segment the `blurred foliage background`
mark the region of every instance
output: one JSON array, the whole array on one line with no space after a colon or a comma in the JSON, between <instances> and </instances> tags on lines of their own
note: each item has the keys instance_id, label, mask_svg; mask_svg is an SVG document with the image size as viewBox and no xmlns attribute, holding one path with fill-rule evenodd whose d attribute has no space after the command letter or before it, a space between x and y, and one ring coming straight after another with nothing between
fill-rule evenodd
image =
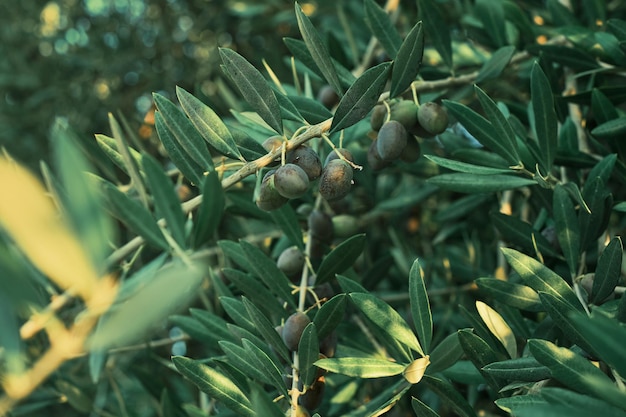
<instances>
[{"instance_id":1,"label":"blurred foliage background","mask_svg":"<svg viewBox=\"0 0 626 417\"><path fill-rule=\"evenodd\" d=\"M227 47L237 50L258 67L262 68L261 57L279 74L288 74L289 69L283 59L287 49L275 39L285 36L297 36L297 26L293 12L293 3L280 0L257 2L210 0L69 0L16 2L5 0L0 2L0 109L0 144L15 158L37 171L39 159L48 159L48 133L55 116L65 117L82 138L90 141L95 133L108 133L107 113L122 114L142 133L140 125L152 106L152 92L157 91L170 96L177 84L206 100L219 113L224 114L234 103L219 102L220 97L228 97L229 88L221 78L216 47ZM329 19L326 8L339 8L336 1L303 3L303 9L314 17L318 13L325 16L322 28L337 27L337 20L349 14L350 3L345 1L339 17Z\"/></svg>"}]
</instances>

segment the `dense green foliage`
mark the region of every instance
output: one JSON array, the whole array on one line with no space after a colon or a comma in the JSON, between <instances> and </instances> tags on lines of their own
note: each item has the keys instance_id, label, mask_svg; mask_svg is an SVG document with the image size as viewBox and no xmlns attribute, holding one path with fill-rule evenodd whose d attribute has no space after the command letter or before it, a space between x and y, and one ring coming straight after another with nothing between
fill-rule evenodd
<instances>
[{"instance_id":1,"label":"dense green foliage","mask_svg":"<svg viewBox=\"0 0 626 417\"><path fill-rule=\"evenodd\" d=\"M621 142L626 130L623 104L626 100L626 8L619 2L592 0L567 6L558 1L390 1L385 5L366 0L347 4L303 3L278 12L277 6L231 6L242 21L263 33L279 21L286 25L284 37L265 38L267 57L257 49L223 47L209 51L215 66L195 75L192 82L156 86L154 126L146 140L137 139L138 123L123 113L108 116L109 135L98 134L89 146L63 120L56 120L51 133L53 160L41 166L46 192L5 158L0 161L0 194L24 193L0 204L0 332L3 390L0 411L14 415L265 416L551 416L626 415L626 304L621 235L626 225L626 149ZM256 19L273 12L275 17L256 26ZM203 78L222 80L207 90ZM211 9L197 4L199 17Z\"/></svg>"}]
</instances>

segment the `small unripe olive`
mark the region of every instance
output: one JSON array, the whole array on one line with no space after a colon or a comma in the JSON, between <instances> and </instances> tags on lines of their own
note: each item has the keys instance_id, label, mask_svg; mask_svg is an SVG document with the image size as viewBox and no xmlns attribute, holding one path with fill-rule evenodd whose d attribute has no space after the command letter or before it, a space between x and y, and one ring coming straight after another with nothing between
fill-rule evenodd
<instances>
[{"instance_id":1,"label":"small unripe olive","mask_svg":"<svg viewBox=\"0 0 626 417\"><path fill-rule=\"evenodd\" d=\"M332 87L329 85L325 85L319 90L317 98L320 103L329 109L333 108L339 101L339 97Z\"/></svg>"},{"instance_id":2,"label":"small unripe olive","mask_svg":"<svg viewBox=\"0 0 626 417\"><path fill-rule=\"evenodd\" d=\"M325 161L324 165L327 165L331 160L340 159L341 159L339 155L340 154L347 160L352 162L354 160L353 157L352 153L348 150L344 148L336 148L331 151L326 158Z\"/></svg>"},{"instance_id":3,"label":"small unripe olive","mask_svg":"<svg viewBox=\"0 0 626 417\"><path fill-rule=\"evenodd\" d=\"M404 126L399 121L391 120L383 125L379 131L377 141L376 141L378 153L383 161L392 161L399 158L406 147L408 134Z\"/></svg>"},{"instance_id":4,"label":"small unripe olive","mask_svg":"<svg viewBox=\"0 0 626 417\"><path fill-rule=\"evenodd\" d=\"M312 238L321 242L329 244L331 243L334 237L334 231L332 219L328 215L321 211L317 210L313 210L309 215L307 220L308 224L309 233Z\"/></svg>"},{"instance_id":5,"label":"small unripe olive","mask_svg":"<svg viewBox=\"0 0 626 417\"><path fill-rule=\"evenodd\" d=\"M403 100L398 102L391 106L390 110L391 110L390 120L395 120L402 124L406 129L410 129L418 120L418 106L411 100Z\"/></svg>"},{"instance_id":6,"label":"small unripe olive","mask_svg":"<svg viewBox=\"0 0 626 417\"><path fill-rule=\"evenodd\" d=\"M319 190L320 194L325 200L330 201L338 200L347 195L351 188L353 177L353 171L351 166L345 161L338 159L330 161L325 167L320 178Z\"/></svg>"},{"instance_id":7,"label":"small unripe olive","mask_svg":"<svg viewBox=\"0 0 626 417\"><path fill-rule=\"evenodd\" d=\"M319 346L320 353L324 355L329 358L334 356L337 347L338 339L336 331L333 331L325 337L320 341L320 348Z\"/></svg>"},{"instance_id":8,"label":"small unripe olive","mask_svg":"<svg viewBox=\"0 0 626 417\"><path fill-rule=\"evenodd\" d=\"M276 135L278 136L272 136L266 139L262 144L263 148L268 152L272 152L277 150L282 146L284 142L284 138L281 136Z\"/></svg>"},{"instance_id":9,"label":"small unripe olive","mask_svg":"<svg viewBox=\"0 0 626 417\"><path fill-rule=\"evenodd\" d=\"M272 170L265 175L260 186L259 192L255 202L260 209L268 211L276 209L280 207L286 203L289 200L283 196L276 190L274 182L274 175L275 171Z\"/></svg>"},{"instance_id":10,"label":"small unripe olive","mask_svg":"<svg viewBox=\"0 0 626 417\"><path fill-rule=\"evenodd\" d=\"M321 175L322 169L322 165L319 156L312 148L305 146L300 146L287 153L286 158L286 162L289 163L294 164L302 168L307 175L310 181L317 179Z\"/></svg>"},{"instance_id":11,"label":"small unripe olive","mask_svg":"<svg viewBox=\"0 0 626 417\"><path fill-rule=\"evenodd\" d=\"M351 236L357 233L359 229L358 221L356 217L346 214L340 214L332 218L333 226L335 231L335 235L340 238L346 238Z\"/></svg>"},{"instance_id":12,"label":"small unripe olive","mask_svg":"<svg viewBox=\"0 0 626 417\"><path fill-rule=\"evenodd\" d=\"M385 105L379 104L374 107L371 114L370 119L370 123L372 130L377 131L380 129L386 118L387 113L387 109Z\"/></svg>"},{"instance_id":13,"label":"small unripe olive","mask_svg":"<svg viewBox=\"0 0 626 417\"><path fill-rule=\"evenodd\" d=\"M296 312L289 316L283 325L282 336L284 342L287 348L291 351L297 351L300 339L305 328L311 321L305 313L301 312Z\"/></svg>"},{"instance_id":14,"label":"small unripe olive","mask_svg":"<svg viewBox=\"0 0 626 417\"><path fill-rule=\"evenodd\" d=\"M419 124L429 133L436 135L444 132L448 125L448 115L446 109L434 102L428 102L421 104L417 112Z\"/></svg>"},{"instance_id":15,"label":"small unripe olive","mask_svg":"<svg viewBox=\"0 0 626 417\"><path fill-rule=\"evenodd\" d=\"M407 140L407 144L403 152L400 157L401 160L408 163L412 163L417 161L421 155L421 146L416 137L409 136Z\"/></svg>"},{"instance_id":16,"label":"small unripe olive","mask_svg":"<svg viewBox=\"0 0 626 417\"><path fill-rule=\"evenodd\" d=\"M298 198L305 194L309 186L309 180L307 175L301 167L297 165L288 163L277 168L274 177L274 184L276 189L283 197L290 198Z\"/></svg>"},{"instance_id":17,"label":"small unripe olive","mask_svg":"<svg viewBox=\"0 0 626 417\"><path fill-rule=\"evenodd\" d=\"M302 271L304 265L305 259L303 254L301 250L295 246L286 249L280 254L277 260L277 267L289 277L299 275Z\"/></svg>"},{"instance_id":18,"label":"small unripe olive","mask_svg":"<svg viewBox=\"0 0 626 417\"><path fill-rule=\"evenodd\" d=\"M368 163L372 170L377 171L382 169L388 166L391 163L383 160L379 154L377 148L377 140L374 140L371 144L368 150L367 159Z\"/></svg>"}]
</instances>

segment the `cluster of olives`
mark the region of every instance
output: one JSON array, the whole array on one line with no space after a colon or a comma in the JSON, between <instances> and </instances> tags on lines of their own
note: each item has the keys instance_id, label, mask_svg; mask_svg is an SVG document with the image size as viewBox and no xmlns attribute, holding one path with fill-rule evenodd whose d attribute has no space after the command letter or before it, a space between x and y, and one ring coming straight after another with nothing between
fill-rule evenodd
<instances>
[{"instance_id":1,"label":"cluster of olives","mask_svg":"<svg viewBox=\"0 0 626 417\"><path fill-rule=\"evenodd\" d=\"M307 192L311 183L319 178L319 191L322 197L328 201L338 200L344 197L350 190L352 184L353 174L352 166L345 160L340 158L336 152L340 152L345 159L353 160L350 152L344 149L336 149L327 156L323 169L319 156L312 148L302 145L288 152L285 157L285 163L275 169L270 170L263 177L256 201L258 207L267 211L276 209L285 204L288 200L301 197ZM274 136L267 139L263 145L268 152L274 151L283 145L282 138Z\"/></svg>"},{"instance_id":2,"label":"cluster of olives","mask_svg":"<svg viewBox=\"0 0 626 417\"><path fill-rule=\"evenodd\" d=\"M372 130L378 132L368 151L368 164L375 170L381 169L398 159L411 163L416 161L422 155L418 138L429 138L441 133L448 127L448 115L444 108L433 102L424 103L419 106L410 100L400 100L388 106L381 104L374 107L370 120ZM387 115L389 108L391 114Z\"/></svg>"}]
</instances>

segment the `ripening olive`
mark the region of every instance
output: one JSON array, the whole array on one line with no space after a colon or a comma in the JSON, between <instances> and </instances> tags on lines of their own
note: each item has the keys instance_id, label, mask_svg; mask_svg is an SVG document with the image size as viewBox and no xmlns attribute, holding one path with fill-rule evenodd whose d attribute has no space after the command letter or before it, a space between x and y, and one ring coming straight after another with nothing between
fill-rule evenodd
<instances>
[{"instance_id":1,"label":"ripening olive","mask_svg":"<svg viewBox=\"0 0 626 417\"><path fill-rule=\"evenodd\" d=\"M390 110L391 110L390 120L394 120L400 123L407 129L411 128L418 120L418 106L411 100L403 100L398 102L391 106Z\"/></svg>"},{"instance_id":2,"label":"ripening olive","mask_svg":"<svg viewBox=\"0 0 626 417\"><path fill-rule=\"evenodd\" d=\"M336 105L339 101L339 97L332 87L329 85L324 85L319 91L317 97L318 101L327 108L330 109Z\"/></svg>"},{"instance_id":3,"label":"ripening olive","mask_svg":"<svg viewBox=\"0 0 626 417\"><path fill-rule=\"evenodd\" d=\"M316 179L321 175L322 169L322 165L319 156L312 148L305 146L300 146L287 153L285 162L297 165L303 169L311 182Z\"/></svg>"},{"instance_id":4,"label":"ripening olive","mask_svg":"<svg viewBox=\"0 0 626 417\"><path fill-rule=\"evenodd\" d=\"M331 161L325 166L320 180L319 189L320 194L325 200L330 201L338 200L347 195L351 188L353 180L353 171L351 166L345 161L338 159L336 159Z\"/></svg>"},{"instance_id":5,"label":"ripening olive","mask_svg":"<svg viewBox=\"0 0 626 417\"><path fill-rule=\"evenodd\" d=\"M261 183L258 195L255 202L260 209L268 211L276 209L285 204L289 199L284 197L275 189L274 177L275 171L271 170L265 175Z\"/></svg>"},{"instance_id":6,"label":"ripening olive","mask_svg":"<svg viewBox=\"0 0 626 417\"><path fill-rule=\"evenodd\" d=\"M316 240L329 244L332 242L334 235L334 231L332 219L328 215L321 211L317 210L313 210L308 217L308 228L310 236Z\"/></svg>"},{"instance_id":7,"label":"ripening olive","mask_svg":"<svg viewBox=\"0 0 626 417\"><path fill-rule=\"evenodd\" d=\"M304 265L305 259L303 253L298 247L294 246L286 249L280 254L277 260L277 265L279 269L285 273L288 277L292 277L301 273Z\"/></svg>"},{"instance_id":8,"label":"ripening olive","mask_svg":"<svg viewBox=\"0 0 626 417\"><path fill-rule=\"evenodd\" d=\"M401 160L408 163L412 163L417 161L421 155L421 146L417 139L411 135L407 138L407 144L405 148L400 157Z\"/></svg>"},{"instance_id":9,"label":"ripening olive","mask_svg":"<svg viewBox=\"0 0 626 417\"><path fill-rule=\"evenodd\" d=\"M374 140L371 144L368 150L367 159L368 163L372 170L377 171L382 169L388 166L391 163L383 160L379 154L377 148L377 140Z\"/></svg>"},{"instance_id":10,"label":"ripening olive","mask_svg":"<svg viewBox=\"0 0 626 417\"><path fill-rule=\"evenodd\" d=\"M304 394L299 397L299 403L303 406L308 410L316 410L321 403L325 389L325 377L322 375L316 379L312 385L306 390Z\"/></svg>"},{"instance_id":11,"label":"ripening olive","mask_svg":"<svg viewBox=\"0 0 626 417\"><path fill-rule=\"evenodd\" d=\"M346 160L350 161L354 161L352 153L348 150L344 148L336 148L331 151L328 155L325 160L325 164L323 165L327 165L331 160L340 159L341 159L339 155L340 153Z\"/></svg>"},{"instance_id":12,"label":"ripening olive","mask_svg":"<svg viewBox=\"0 0 626 417\"><path fill-rule=\"evenodd\" d=\"M285 344L290 351L296 351L303 332L305 328L311 321L305 313L301 311L294 313L288 317L283 326L282 333L282 337Z\"/></svg>"},{"instance_id":13,"label":"ripening olive","mask_svg":"<svg viewBox=\"0 0 626 417\"><path fill-rule=\"evenodd\" d=\"M391 120L383 125L379 131L377 141L376 141L378 153L383 161L392 161L398 159L401 155L406 147L408 134L404 126L398 121Z\"/></svg>"},{"instance_id":14,"label":"ripening olive","mask_svg":"<svg viewBox=\"0 0 626 417\"><path fill-rule=\"evenodd\" d=\"M307 175L301 167L297 165L288 163L277 168L274 177L274 184L276 189L283 197L290 198L298 198L305 194L309 186L309 180Z\"/></svg>"},{"instance_id":15,"label":"ripening olive","mask_svg":"<svg viewBox=\"0 0 626 417\"><path fill-rule=\"evenodd\" d=\"M387 112L387 107L383 104L379 104L374 107L371 114L370 119L370 123L372 130L377 131L380 129L386 118Z\"/></svg>"},{"instance_id":16,"label":"ripening olive","mask_svg":"<svg viewBox=\"0 0 626 417\"><path fill-rule=\"evenodd\" d=\"M419 124L429 133L436 135L444 132L448 125L448 115L446 109L434 102L428 102L421 104L417 112Z\"/></svg>"},{"instance_id":17,"label":"ripening olive","mask_svg":"<svg viewBox=\"0 0 626 417\"><path fill-rule=\"evenodd\" d=\"M351 236L355 234L359 231L359 226L358 221L356 217L348 214L341 214L333 217L332 220L335 233L337 237L346 238Z\"/></svg>"}]
</instances>

